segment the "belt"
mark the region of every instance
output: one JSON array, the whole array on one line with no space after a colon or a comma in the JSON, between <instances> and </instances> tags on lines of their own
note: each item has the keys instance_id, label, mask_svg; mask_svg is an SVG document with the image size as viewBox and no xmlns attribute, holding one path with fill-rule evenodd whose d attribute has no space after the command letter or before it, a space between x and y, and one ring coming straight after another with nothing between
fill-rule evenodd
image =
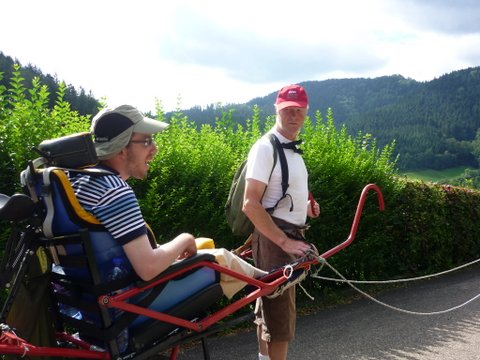
<instances>
[{"instance_id":1,"label":"belt","mask_svg":"<svg viewBox=\"0 0 480 360\"><path fill-rule=\"evenodd\" d=\"M291 238L298 240L305 240L305 234L309 227L309 225L305 225L301 226L290 223L282 219L276 218L277 217L272 217L272 219L277 226L288 236Z\"/></svg>"}]
</instances>

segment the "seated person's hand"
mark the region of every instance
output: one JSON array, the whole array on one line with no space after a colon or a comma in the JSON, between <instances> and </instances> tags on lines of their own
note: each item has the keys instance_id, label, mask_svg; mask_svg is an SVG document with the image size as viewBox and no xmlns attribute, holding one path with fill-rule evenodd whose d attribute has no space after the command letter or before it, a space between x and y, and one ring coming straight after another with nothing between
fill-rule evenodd
<instances>
[{"instance_id":1,"label":"seated person's hand","mask_svg":"<svg viewBox=\"0 0 480 360\"><path fill-rule=\"evenodd\" d=\"M184 250L178 257L177 259L179 260L187 258L192 256L196 254L197 252L197 247L195 241L192 241L191 243L190 241Z\"/></svg>"}]
</instances>

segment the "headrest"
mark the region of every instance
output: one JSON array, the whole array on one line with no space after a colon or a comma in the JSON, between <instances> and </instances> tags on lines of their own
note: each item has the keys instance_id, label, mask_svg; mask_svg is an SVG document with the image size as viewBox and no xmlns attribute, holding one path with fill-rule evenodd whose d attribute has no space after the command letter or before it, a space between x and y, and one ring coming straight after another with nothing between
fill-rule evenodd
<instances>
[{"instance_id":1,"label":"headrest","mask_svg":"<svg viewBox=\"0 0 480 360\"><path fill-rule=\"evenodd\" d=\"M91 133L86 132L82 132L54 139L44 141L40 143L37 150L44 159L47 166L52 166L76 169L94 165L98 163L98 159L96 153Z\"/></svg>"}]
</instances>

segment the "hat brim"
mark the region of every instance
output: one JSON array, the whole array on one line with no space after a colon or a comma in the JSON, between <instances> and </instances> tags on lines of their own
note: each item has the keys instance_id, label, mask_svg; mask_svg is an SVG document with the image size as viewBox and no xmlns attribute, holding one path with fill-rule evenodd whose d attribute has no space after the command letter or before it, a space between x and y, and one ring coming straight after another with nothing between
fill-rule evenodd
<instances>
[{"instance_id":1,"label":"hat brim","mask_svg":"<svg viewBox=\"0 0 480 360\"><path fill-rule=\"evenodd\" d=\"M158 120L157 120L145 117L143 117L143 119L134 125L133 130L133 131L137 133L153 134L166 130L164 129L170 125L166 123Z\"/></svg>"},{"instance_id":2,"label":"hat brim","mask_svg":"<svg viewBox=\"0 0 480 360\"><path fill-rule=\"evenodd\" d=\"M296 107L305 108L309 105L305 102L291 101L283 101L283 102L276 104L276 106L277 110L281 110L288 107Z\"/></svg>"},{"instance_id":3,"label":"hat brim","mask_svg":"<svg viewBox=\"0 0 480 360\"><path fill-rule=\"evenodd\" d=\"M298 107L305 108L309 105L307 103L299 101L282 101L281 103L277 104L275 104L277 108L277 110L281 110L286 108L287 107L293 106Z\"/></svg>"}]
</instances>

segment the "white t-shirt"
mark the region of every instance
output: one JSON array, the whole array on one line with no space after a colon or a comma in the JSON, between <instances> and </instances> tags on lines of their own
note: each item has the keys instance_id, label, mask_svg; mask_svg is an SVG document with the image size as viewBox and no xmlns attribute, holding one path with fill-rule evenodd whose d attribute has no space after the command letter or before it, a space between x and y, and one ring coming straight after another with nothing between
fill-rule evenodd
<instances>
[{"instance_id":1,"label":"white t-shirt","mask_svg":"<svg viewBox=\"0 0 480 360\"><path fill-rule=\"evenodd\" d=\"M307 213L308 191L308 175L305 164L301 155L289 149L284 149L289 171L289 186L286 193L290 195L281 200L272 215L296 225L302 226L305 225ZM281 185L282 177L280 161L277 154L277 161L269 183L269 179L273 164L273 147L268 137L268 133L253 145L248 156L246 179L254 179L262 182L268 185L262 201L263 208L268 208L273 207L282 196L282 187ZM274 129L269 132L275 134L281 143L291 142ZM293 202L293 211L289 210Z\"/></svg>"}]
</instances>

